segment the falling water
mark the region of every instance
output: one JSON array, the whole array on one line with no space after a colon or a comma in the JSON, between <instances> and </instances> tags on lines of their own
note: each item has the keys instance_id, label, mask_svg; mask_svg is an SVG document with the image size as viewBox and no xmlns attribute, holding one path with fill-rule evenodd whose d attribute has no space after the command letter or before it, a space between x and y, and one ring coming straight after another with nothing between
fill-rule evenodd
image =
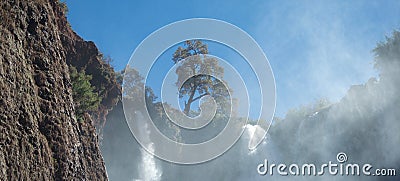
<instances>
[{"instance_id":1,"label":"falling water","mask_svg":"<svg viewBox=\"0 0 400 181\"><path fill-rule=\"evenodd\" d=\"M141 149L141 155L142 155L139 172L140 176L142 179L147 181L148 180L157 181L161 179L162 172L157 166L156 160L155 160L154 156L143 149ZM154 149L153 144L152 142L150 146L149 144L149 148L153 149L148 151L154 151Z\"/></svg>"},{"instance_id":2,"label":"falling water","mask_svg":"<svg viewBox=\"0 0 400 181\"><path fill-rule=\"evenodd\" d=\"M161 180L162 172L162 170L157 166L156 159L153 155L149 153L150 152L154 152L154 145L152 141L151 143L150 136L149 138L150 133L147 122L143 127L143 132L139 133L142 134L146 139L150 140L147 146L148 150L149 152L146 151L145 149L141 148L140 149L141 156L141 160L138 167L139 169L139 180L150 181L156 181ZM143 119L141 114L139 114L139 119ZM138 179L133 179L136 180Z\"/></svg>"}]
</instances>

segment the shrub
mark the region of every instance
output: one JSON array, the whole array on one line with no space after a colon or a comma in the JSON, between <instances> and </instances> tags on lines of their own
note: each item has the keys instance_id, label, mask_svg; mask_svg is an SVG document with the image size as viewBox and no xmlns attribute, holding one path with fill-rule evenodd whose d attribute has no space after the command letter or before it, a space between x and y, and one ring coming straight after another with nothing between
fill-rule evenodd
<instances>
[{"instance_id":1,"label":"shrub","mask_svg":"<svg viewBox=\"0 0 400 181\"><path fill-rule=\"evenodd\" d=\"M87 112L93 111L97 110L97 109L100 104L101 99L98 94L94 91L95 87L90 84L90 80L93 78L89 75L86 75L84 71L82 70L78 72L76 68L72 66L70 68L70 75L72 86L74 105L75 103L75 112L77 116L78 119L83 119L83 115Z\"/></svg>"},{"instance_id":2,"label":"shrub","mask_svg":"<svg viewBox=\"0 0 400 181\"><path fill-rule=\"evenodd\" d=\"M57 1L58 5L61 9L65 15L68 14L68 10L67 3L64 1Z\"/></svg>"}]
</instances>

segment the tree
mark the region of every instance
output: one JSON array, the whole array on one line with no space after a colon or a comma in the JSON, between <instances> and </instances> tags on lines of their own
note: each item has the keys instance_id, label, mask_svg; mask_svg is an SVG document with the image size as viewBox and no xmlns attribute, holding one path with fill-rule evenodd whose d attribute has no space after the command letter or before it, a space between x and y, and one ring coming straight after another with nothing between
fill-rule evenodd
<instances>
[{"instance_id":1,"label":"tree","mask_svg":"<svg viewBox=\"0 0 400 181\"><path fill-rule=\"evenodd\" d=\"M123 86L126 91L125 91L123 96L126 98L131 99L134 101L141 101L141 98L144 97L143 92L145 90L142 90L144 85L143 81L144 79L139 73L136 69L134 69L129 66L127 66L123 71L124 76L123 77Z\"/></svg>"},{"instance_id":2,"label":"tree","mask_svg":"<svg viewBox=\"0 0 400 181\"><path fill-rule=\"evenodd\" d=\"M125 91L123 97L124 95L125 99L132 103L132 108L135 109L133 110L143 108L140 106L138 107L137 105L141 105L146 102L146 106L150 107L154 107L154 102L156 101L157 97L154 92L150 87L144 85L144 79L139 73L136 69L132 68L128 65L120 74L116 74L120 77L116 80L120 79L121 83L123 82ZM143 97L145 97L145 102L143 102ZM124 74L123 79L121 74ZM144 86L144 90L143 89Z\"/></svg>"},{"instance_id":3,"label":"tree","mask_svg":"<svg viewBox=\"0 0 400 181\"><path fill-rule=\"evenodd\" d=\"M218 65L218 61L214 58L206 56L208 53L208 49L206 44L199 40L189 40L184 42L184 47L178 47L178 48L173 55L172 59L176 65L183 60L188 60L184 62L177 68L176 73L178 75L178 79L176 83L177 86L182 85L179 89L179 96L181 99L185 99L184 109L184 113L189 116L191 109L191 104L196 101L205 96L208 95L212 96L216 101L216 102L225 100L229 96L228 89L221 81L210 75L218 76L223 78L224 68ZM186 80L185 81L185 77L189 77L189 75L197 75Z\"/></svg>"},{"instance_id":4,"label":"tree","mask_svg":"<svg viewBox=\"0 0 400 181\"><path fill-rule=\"evenodd\" d=\"M398 75L400 71L399 72L400 64L400 32L398 31L394 31L391 37L386 37L386 41L378 43L377 47L372 51L375 53L375 62L374 67L380 71L381 78L394 78L398 80L397 77L399 76L392 76L394 75Z\"/></svg>"},{"instance_id":5,"label":"tree","mask_svg":"<svg viewBox=\"0 0 400 181\"><path fill-rule=\"evenodd\" d=\"M93 78L89 75L86 75L84 71L82 69L79 73L75 67L71 66L70 69L70 76L72 84L73 98L75 106L75 111L77 115L78 119L82 119L82 117L86 112L93 111L97 110L97 109L100 104L101 98L95 91L95 87L90 84L90 80Z\"/></svg>"}]
</instances>

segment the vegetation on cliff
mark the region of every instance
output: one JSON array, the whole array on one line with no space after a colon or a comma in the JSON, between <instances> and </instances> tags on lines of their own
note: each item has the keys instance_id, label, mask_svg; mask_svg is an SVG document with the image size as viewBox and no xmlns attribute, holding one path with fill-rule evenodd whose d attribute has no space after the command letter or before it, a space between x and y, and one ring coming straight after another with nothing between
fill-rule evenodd
<instances>
[{"instance_id":1,"label":"vegetation on cliff","mask_svg":"<svg viewBox=\"0 0 400 181\"><path fill-rule=\"evenodd\" d=\"M88 75L86 75L84 71L80 71L79 73L75 67L70 67L70 76L72 84L73 95L73 99L75 104L75 112L77 116L78 120L80 120L84 119L83 117L84 113L97 110L99 106L101 99L95 91L95 87L90 84L90 80L92 79L92 76Z\"/></svg>"}]
</instances>

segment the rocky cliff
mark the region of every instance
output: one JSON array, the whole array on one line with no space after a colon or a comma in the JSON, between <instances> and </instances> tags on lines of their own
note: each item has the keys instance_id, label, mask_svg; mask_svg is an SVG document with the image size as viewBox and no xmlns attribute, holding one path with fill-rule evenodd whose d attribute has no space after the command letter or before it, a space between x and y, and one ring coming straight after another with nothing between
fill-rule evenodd
<instances>
[{"instance_id":1,"label":"rocky cliff","mask_svg":"<svg viewBox=\"0 0 400 181\"><path fill-rule=\"evenodd\" d=\"M95 126L104 117L115 102L119 89L112 68L101 60L101 55L93 42L86 42L73 32L66 19L64 12L64 5L56 0L1 0L0 5L0 143L0 180L108 180L101 154L99 149ZM74 105L69 74L69 66L74 66L93 76L92 83L103 98L99 111L93 113L82 121L77 121L74 111Z\"/></svg>"}]
</instances>

